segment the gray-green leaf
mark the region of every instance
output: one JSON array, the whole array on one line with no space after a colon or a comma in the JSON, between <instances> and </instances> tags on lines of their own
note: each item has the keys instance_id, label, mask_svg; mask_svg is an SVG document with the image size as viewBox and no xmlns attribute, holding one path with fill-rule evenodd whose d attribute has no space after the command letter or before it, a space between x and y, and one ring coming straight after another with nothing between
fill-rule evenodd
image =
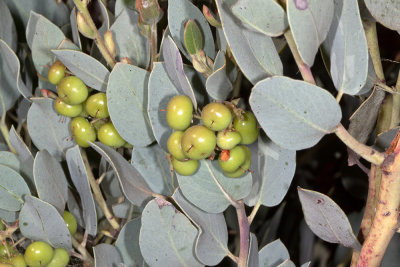
<instances>
[{"instance_id":1,"label":"gray-green leaf","mask_svg":"<svg viewBox=\"0 0 400 267\"><path fill-rule=\"evenodd\" d=\"M400 30L400 2L395 0L383 0L379 1L371 0L365 0L365 4L372 15L375 19L386 27L396 31Z\"/></svg>"},{"instance_id":2,"label":"gray-green leaf","mask_svg":"<svg viewBox=\"0 0 400 267\"><path fill-rule=\"evenodd\" d=\"M109 244L103 243L97 245L93 248L94 252L95 264L96 267L115 267L120 266L120 263L122 263L122 258L119 252L115 246Z\"/></svg>"},{"instance_id":3,"label":"gray-green leaf","mask_svg":"<svg viewBox=\"0 0 400 267\"><path fill-rule=\"evenodd\" d=\"M320 45L325 39L330 28L334 12L334 5L332 0L319 0L297 1L287 1L287 10L289 23L292 34L300 55L303 60L308 66L312 66L314 63L315 56L318 51Z\"/></svg>"},{"instance_id":4,"label":"gray-green leaf","mask_svg":"<svg viewBox=\"0 0 400 267\"><path fill-rule=\"evenodd\" d=\"M261 126L270 138L281 147L292 150L298 150L308 148L314 145L326 134L331 133L341 120L341 111L340 107L332 95L325 90L309 83L285 77L276 76L271 78L266 79L258 83L253 87L249 102L256 117Z\"/></svg>"},{"instance_id":5,"label":"gray-green leaf","mask_svg":"<svg viewBox=\"0 0 400 267\"><path fill-rule=\"evenodd\" d=\"M147 68L150 60L150 46L147 38L141 34L138 25L138 16L137 12L129 9L125 8L119 15L116 20L112 25L110 29L113 34L113 38L116 45L117 55L117 59L121 60L124 57L128 57L137 67Z\"/></svg>"},{"instance_id":6,"label":"gray-green leaf","mask_svg":"<svg viewBox=\"0 0 400 267\"><path fill-rule=\"evenodd\" d=\"M334 0L334 16L331 27L326 39L323 44L323 49L329 57L330 65L330 71L332 79L336 89L340 92L352 95L357 94L364 86L367 79L369 60L367 43L362 22L361 20L357 1L349 0Z\"/></svg>"},{"instance_id":7,"label":"gray-green leaf","mask_svg":"<svg viewBox=\"0 0 400 267\"><path fill-rule=\"evenodd\" d=\"M57 57L71 72L82 80L86 84L96 90L106 92L107 84L110 73L104 65L94 58L82 52L73 50L51 50Z\"/></svg>"},{"instance_id":8,"label":"gray-green leaf","mask_svg":"<svg viewBox=\"0 0 400 267\"><path fill-rule=\"evenodd\" d=\"M82 157L79 146L77 145L68 150L66 154L66 159L72 182L73 182L78 192L80 197L83 214L84 225L85 229L90 235L95 236L97 233L97 218L95 204L89 183L87 173Z\"/></svg>"},{"instance_id":9,"label":"gray-green leaf","mask_svg":"<svg viewBox=\"0 0 400 267\"><path fill-rule=\"evenodd\" d=\"M252 191L246 199L246 204L253 207L257 203L270 207L278 205L282 201L288 190L292 181L296 167L296 151L292 150L288 150L280 147L270 140L265 138L258 138L258 146L255 155L253 152L252 161L253 179L253 186Z\"/></svg>"},{"instance_id":10,"label":"gray-green leaf","mask_svg":"<svg viewBox=\"0 0 400 267\"><path fill-rule=\"evenodd\" d=\"M282 263L286 260L289 259L289 253L285 246L281 241L279 238L263 247L259 252L259 260L260 266L277 266Z\"/></svg>"},{"instance_id":11,"label":"gray-green leaf","mask_svg":"<svg viewBox=\"0 0 400 267\"><path fill-rule=\"evenodd\" d=\"M228 234L226 222L223 213L212 214L202 211L191 203L184 197L179 189L177 189L172 197L183 211L192 221L196 225L199 230L199 233L196 242L195 250L197 258L205 265L213 266L218 264L229 252L227 245L228 241Z\"/></svg>"},{"instance_id":12,"label":"gray-green leaf","mask_svg":"<svg viewBox=\"0 0 400 267\"><path fill-rule=\"evenodd\" d=\"M201 30L204 36L204 50L206 55L211 58L214 58L215 54L215 49L213 36L209 25L202 13L191 1L185 0L176 0L168 2L168 25L172 36L178 47L181 51L190 61L192 60L185 48L184 41L184 23L190 19L194 20L197 24Z\"/></svg>"},{"instance_id":13,"label":"gray-green leaf","mask_svg":"<svg viewBox=\"0 0 400 267\"><path fill-rule=\"evenodd\" d=\"M17 45L17 34L15 24L10 12L4 0L0 0L0 26L1 24L0 31L0 39L4 40L10 47L12 50L16 51Z\"/></svg>"},{"instance_id":14,"label":"gray-green leaf","mask_svg":"<svg viewBox=\"0 0 400 267\"><path fill-rule=\"evenodd\" d=\"M361 246L354 234L348 219L345 214L335 202L327 196L323 194L314 191L302 189L303 188L298 187L298 192L306 223L316 235L325 241L332 243L338 243L346 247L350 247L359 251Z\"/></svg>"},{"instance_id":15,"label":"gray-green leaf","mask_svg":"<svg viewBox=\"0 0 400 267\"><path fill-rule=\"evenodd\" d=\"M214 71L207 79L206 84L206 88L207 92L210 96L216 100L222 100L220 101L226 100L233 90L233 86L227 74L225 56L223 51L219 51L217 55L216 59L214 63ZM222 59L224 64L216 69L217 59Z\"/></svg>"},{"instance_id":16,"label":"gray-green leaf","mask_svg":"<svg viewBox=\"0 0 400 267\"><path fill-rule=\"evenodd\" d=\"M283 66L272 40L269 36L263 34L252 30L247 27L233 14L231 9L236 2L235 0L226 0L224 1L218 0L216 1L221 20L223 29L225 36L237 63L245 76L247 77L252 84L254 84L267 77L274 75L282 75L283 71Z\"/></svg>"},{"instance_id":17,"label":"gray-green leaf","mask_svg":"<svg viewBox=\"0 0 400 267\"><path fill-rule=\"evenodd\" d=\"M166 154L158 144L154 144L147 147L139 148L141 147L134 147L132 154L131 164L140 172L142 176L149 186L152 191L161 194L169 196L173 194L175 187L177 186L176 177L173 172L171 172L168 160L168 154Z\"/></svg>"},{"instance_id":18,"label":"gray-green leaf","mask_svg":"<svg viewBox=\"0 0 400 267\"><path fill-rule=\"evenodd\" d=\"M145 70L132 65L122 63L118 63L113 69L111 73L107 90L107 101L109 113L113 123L118 132L126 141L134 146L145 147L154 141L154 138L147 112L148 99L147 86L148 88L149 73Z\"/></svg>"},{"instance_id":19,"label":"gray-green leaf","mask_svg":"<svg viewBox=\"0 0 400 267\"><path fill-rule=\"evenodd\" d=\"M150 266L158 267L169 266L189 266L194 267L203 265L199 263L194 254L194 249L195 239L197 235L197 230L190 222L188 218L181 213L169 202L160 198L156 198L148 203L144 209L142 214L142 226L140 230L139 243L143 257Z\"/></svg>"},{"instance_id":20,"label":"gray-green leaf","mask_svg":"<svg viewBox=\"0 0 400 267\"><path fill-rule=\"evenodd\" d=\"M39 199L32 196L25 196L25 203L21 210L19 217L20 222L19 223L20 229L24 237L39 241L43 241L55 248L63 248L69 251L72 247L71 237L68 229L62 217L54 207L47 203Z\"/></svg>"},{"instance_id":21,"label":"gray-green leaf","mask_svg":"<svg viewBox=\"0 0 400 267\"><path fill-rule=\"evenodd\" d=\"M72 147L75 143L71 137L69 129L70 118L58 115L54 109L53 104L54 100L47 98L32 98L33 102L28 113L27 120L28 130L33 142L39 150L46 150L58 160L61 161L65 156L65 152L68 148Z\"/></svg>"},{"instance_id":22,"label":"gray-green leaf","mask_svg":"<svg viewBox=\"0 0 400 267\"><path fill-rule=\"evenodd\" d=\"M40 199L47 202L55 207L62 216L68 197L68 182L61 165L55 158L51 156L49 152L44 150L37 153L35 159L33 167L33 171L37 192Z\"/></svg>"},{"instance_id":23,"label":"gray-green leaf","mask_svg":"<svg viewBox=\"0 0 400 267\"><path fill-rule=\"evenodd\" d=\"M262 33L273 37L281 35L285 30L288 26L288 23L285 11L276 1L272 0L240 0L233 6L232 11L233 13L244 22L249 25L253 28Z\"/></svg>"},{"instance_id":24,"label":"gray-green leaf","mask_svg":"<svg viewBox=\"0 0 400 267\"><path fill-rule=\"evenodd\" d=\"M199 168L195 174L191 176L182 176L177 174L178 181L183 195L192 203L204 211L212 213L218 213L222 212L231 204L230 199L238 200L247 196L251 190L252 180L251 172L248 172L244 177L232 179L223 175L216 162L212 162L208 160L201 160Z\"/></svg>"},{"instance_id":25,"label":"gray-green leaf","mask_svg":"<svg viewBox=\"0 0 400 267\"><path fill-rule=\"evenodd\" d=\"M0 209L8 211L20 211L21 207L24 202L23 198L30 195L30 191L27 185L24 180L18 172L9 167L4 165L0 165Z\"/></svg>"}]
</instances>

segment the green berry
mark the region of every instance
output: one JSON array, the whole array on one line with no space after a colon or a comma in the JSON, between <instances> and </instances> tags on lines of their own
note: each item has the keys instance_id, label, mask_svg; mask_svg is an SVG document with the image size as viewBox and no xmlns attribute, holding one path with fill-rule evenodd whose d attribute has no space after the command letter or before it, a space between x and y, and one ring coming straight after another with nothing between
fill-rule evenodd
<instances>
[{"instance_id":1,"label":"green berry","mask_svg":"<svg viewBox=\"0 0 400 267\"><path fill-rule=\"evenodd\" d=\"M25 261L29 267L38 267L45 266L50 262L53 257L54 251L52 247L48 244L44 242L40 241L38 241L31 243L27 248L24 255L24 257Z\"/></svg>"},{"instance_id":2,"label":"green berry","mask_svg":"<svg viewBox=\"0 0 400 267\"><path fill-rule=\"evenodd\" d=\"M174 97L169 101L166 112L167 114L166 116L168 125L173 129L178 130L183 130L187 129L190 125L192 118L193 110L193 106L192 102L190 98L184 95L179 95Z\"/></svg>"},{"instance_id":3,"label":"green berry","mask_svg":"<svg viewBox=\"0 0 400 267\"><path fill-rule=\"evenodd\" d=\"M26 267L27 265L25 261L24 256L22 254L18 254L11 258L9 262L11 263L13 267Z\"/></svg>"},{"instance_id":4,"label":"green berry","mask_svg":"<svg viewBox=\"0 0 400 267\"><path fill-rule=\"evenodd\" d=\"M167 147L170 154L176 159L181 161L187 158L183 152L181 144L182 137L184 132L182 131L174 131L170 136L167 142Z\"/></svg>"},{"instance_id":5,"label":"green berry","mask_svg":"<svg viewBox=\"0 0 400 267\"><path fill-rule=\"evenodd\" d=\"M61 115L69 117L76 117L80 115L83 109L82 104L72 105L70 105L64 102L59 98L57 98L54 102L54 106L56 111Z\"/></svg>"},{"instance_id":6,"label":"green berry","mask_svg":"<svg viewBox=\"0 0 400 267\"><path fill-rule=\"evenodd\" d=\"M64 221L71 235L74 235L76 233L77 229L77 223L76 219L73 214L67 211L64 211L63 216Z\"/></svg>"},{"instance_id":7,"label":"green berry","mask_svg":"<svg viewBox=\"0 0 400 267\"><path fill-rule=\"evenodd\" d=\"M229 155L228 159L224 159L221 157L222 153L221 153L219 158L218 161L219 165L223 171L228 172L233 172L235 171L245 162L246 158L246 153L245 149L241 146L237 146L230 150L229 151Z\"/></svg>"},{"instance_id":8,"label":"green berry","mask_svg":"<svg viewBox=\"0 0 400 267\"><path fill-rule=\"evenodd\" d=\"M257 140L259 134L259 130L257 126L257 121L253 113L247 111L242 114L243 118L241 120L238 116L236 117L235 117L233 125L235 129L239 132L242 138L241 143L242 144L251 144Z\"/></svg>"},{"instance_id":9,"label":"green berry","mask_svg":"<svg viewBox=\"0 0 400 267\"><path fill-rule=\"evenodd\" d=\"M181 143L183 152L187 158L198 160L203 159L209 157L214 151L216 144L216 138L215 133L204 126L200 125L196 125L189 128L185 131L182 137L182 141Z\"/></svg>"},{"instance_id":10,"label":"green berry","mask_svg":"<svg viewBox=\"0 0 400 267\"><path fill-rule=\"evenodd\" d=\"M86 101L85 108L87 112L91 117L96 118L105 118L109 117L109 114L107 104L107 98L105 93L100 92L100 93L95 94L90 96Z\"/></svg>"},{"instance_id":11,"label":"green berry","mask_svg":"<svg viewBox=\"0 0 400 267\"><path fill-rule=\"evenodd\" d=\"M210 129L216 131L220 131L226 129L230 124L232 120L232 115L230 109L223 104L219 103L210 103L203 108L201 116L204 125Z\"/></svg>"},{"instance_id":12,"label":"green berry","mask_svg":"<svg viewBox=\"0 0 400 267\"><path fill-rule=\"evenodd\" d=\"M179 174L185 176L190 176L194 174L197 170L199 166L199 161L197 160L188 160L180 161L174 158L172 160L172 164L175 171Z\"/></svg>"},{"instance_id":13,"label":"green berry","mask_svg":"<svg viewBox=\"0 0 400 267\"><path fill-rule=\"evenodd\" d=\"M236 131L228 131L224 130L217 133L217 143L218 147L224 150L229 150L233 148L241 142L241 135Z\"/></svg>"},{"instance_id":14,"label":"green berry","mask_svg":"<svg viewBox=\"0 0 400 267\"><path fill-rule=\"evenodd\" d=\"M96 132L94 128L89 122L88 120L82 117L77 117L73 119L72 119L70 123L70 129L75 140L75 141L79 146L84 147L88 147L90 146L88 142L94 142L96 139Z\"/></svg>"},{"instance_id":15,"label":"green berry","mask_svg":"<svg viewBox=\"0 0 400 267\"><path fill-rule=\"evenodd\" d=\"M63 78L59 84L58 85L57 89L59 97L66 103L72 105L80 104L82 103L87 99L88 95L88 89L81 79L75 76L69 76L64 78Z\"/></svg>"},{"instance_id":16,"label":"green berry","mask_svg":"<svg viewBox=\"0 0 400 267\"><path fill-rule=\"evenodd\" d=\"M54 254L52 259L48 265L45 267L63 267L67 266L70 259L68 252L65 249L61 248L57 248L54 250Z\"/></svg>"},{"instance_id":17,"label":"green berry","mask_svg":"<svg viewBox=\"0 0 400 267\"><path fill-rule=\"evenodd\" d=\"M55 61L49 69L48 74L48 78L49 82L55 85L57 85L65 76L65 66L59 61Z\"/></svg>"},{"instance_id":18,"label":"green berry","mask_svg":"<svg viewBox=\"0 0 400 267\"><path fill-rule=\"evenodd\" d=\"M104 144L109 146L112 147L118 148L124 145L126 142L119 134L112 123L108 121L108 123L103 124L99 129L97 133L98 140Z\"/></svg>"},{"instance_id":19,"label":"green berry","mask_svg":"<svg viewBox=\"0 0 400 267\"><path fill-rule=\"evenodd\" d=\"M237 178L242 176L247 172L250 167L251 163L251 152L249 148L245 146L241 146L245 149L246 153L246 159L245 161L236 171L232 172L224 172L225 175L231 178Z\"/></svg>"}]
</instances>

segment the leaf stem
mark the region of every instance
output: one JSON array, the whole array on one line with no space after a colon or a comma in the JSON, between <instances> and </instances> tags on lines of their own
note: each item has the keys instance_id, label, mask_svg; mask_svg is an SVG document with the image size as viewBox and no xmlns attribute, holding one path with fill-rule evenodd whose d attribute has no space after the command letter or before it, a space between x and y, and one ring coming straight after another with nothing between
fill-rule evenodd
<instances>
[{"instance_id":1,"label":"leaf stem","mask_svg":"<svg viewBox=\"0 0 400 267\"><path fill-rule=\"evenodd\" d=\"M359 142L352 136L349 133L343 126L340 122L339 125L335 128L334 132L339 138L344 143L351 149L366 160L376 165L381 165L383 162L385 158L384 154L379 152L374 149Z\"/></svg>"},{"instance_id":2,"label":"leaf stem","mask_svg":"<svg viewBox=\"0 0 400 267\"><path fill-rule=\"evenodd\" d=\"M103 212L106 218L112 227L112 228L117 230L121 227L120 226L110 209L109 209L107 204L102 194L100 187L95 178L91 169L91 167L88 160L86 152L84 149L81 149L81 152L84 164L86 168L87 173L89 182L93 191L93 194L96 201Z\"/></svg>"},{"instance_id":3,"label":"leaf stem","mask_svg":"<svg viewBox=\"0 0 400 267\"><path fill-rule=\"evenodd\" d=\"M101 53L108 64L109 65L113 68L115 66L116 62L115 58L111 55L109 51L106 47L103 39L96 27L90 14L87 8L86 1L84 2L80 0L73 0L80 13L81 13L89 27L92 29L95 35L94 40Z\"/></svg>"},{"instance_id":4,"label":"leaf stem","mask_svg":"<svg viewBox=\"0 0 400 267\"><path fill-rule=\"evenodd\" d=\"M251 224L258 211L261 206L261 202L259 200L254 207L250 215L248 217L249 224Z\"/></svg>"},{"instance_id":5,"label":"leaf stem","mask_svg":"<svg viewBox=\"0 0 400 267\"><path fill-rule=\"evenodd\" d=\"M249 251L250 233L250 225L247 217L246 214L244 205L242 201L238 201L239 206L240 207L236 208L239 226L240 232L240 249L238 261L238 267L246 267L247 265L247 260Z\"/></svg>"},{"instance_id":6,"label":"leaf stem","mask_svg":"<svg viewBox=\"0 0 400 267\"><path fill-rule=\"evenodd\" d=\"M94 260L93 258L86 249L86 248L81 245L75 238L71 237L73 247L82 255L83 259L83 260L88 262L90 266L94 266Z\"/></svg>"},{"instance_id":7,"label":"leaf stem","mask_svg":"<svg viewBox=\"0 0 400 267\"><path fill-rule=\"evenodd\" d=\"M285 37L289 47L292 53L296 63L298 66L304 81L308 82L315 85L316 83L310 68L302 59L300 55L295 42L292 34L290 30L287 30L284 34Z\"/></svg>"}]
</instances>

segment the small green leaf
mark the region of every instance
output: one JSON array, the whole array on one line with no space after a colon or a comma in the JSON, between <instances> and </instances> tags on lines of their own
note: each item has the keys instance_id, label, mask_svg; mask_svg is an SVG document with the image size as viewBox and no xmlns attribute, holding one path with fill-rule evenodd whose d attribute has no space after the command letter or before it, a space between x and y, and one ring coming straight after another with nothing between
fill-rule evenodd
<instances>
[{"instance_id":1,"label":"small green leaf","mask_svg":"<svg viewBox=\"0 0 400 267\"><path fill-rule=\"evenodd\" d=\"M191 19L191 20L187 21L185 25L184 32L184 41L186 49L190 55L194 55L199 53L203 48L203 37L199 27L198 26L195 21Z\"/></svg>"}]
</instances>

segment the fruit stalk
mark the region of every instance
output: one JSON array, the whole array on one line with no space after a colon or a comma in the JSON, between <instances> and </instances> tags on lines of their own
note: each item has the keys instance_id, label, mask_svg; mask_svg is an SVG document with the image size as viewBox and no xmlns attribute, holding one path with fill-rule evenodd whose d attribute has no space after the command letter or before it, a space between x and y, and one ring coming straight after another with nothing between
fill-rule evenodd
<instances>
[{"instance_id":1,"label":"fruit stalk","mask_svg":"<svg viewBox=\"0 0 400 267\"><path fill-rule=\"evenodd\" d=\"M246 267L247 265L247 261L249 252L250 230L250 225L247 217L246 214L244 205L242 201L238 201L239 207L236 208L238 218L240 233L240 249L238 261L238 267Z\"/></svg>"},{"instance_id":2,"label":"fruit stalk","mask_svg":"<svg viewBox=\"0 0 400 267\"><path fill-rule=\"evenodd\" d=\"M382 177L376 211L372 226L362 247L359 258L357 262L357 267L372 266L380 266L382 260L386 249L391 239L399 226L398 222L400 199L400 145L400 132L398 132L390 147L386 153L387 157L381 167L382 171Z\"/></svg>"},{"instance_id":3,"label":"fruit stalk","mask_svg":"<svg viewBox=\"0 0 400 267\"><path fill-rule=\"evenodd\" d=\"M94 266L94 260L85 247L80 244L75 238L71 237L73 247L80 253L83 258L83 260L87 262L89 266Z\"/></svg>"},{"instance_id":4,"label":"fruit stalk","mask_svg":"<svg viewBox=\"0 0 400 267\"><path fill-rule=\"evenodd\" d=\"M90 28L94 31L95 35L95 36L94 40L96 44L104 58L111 67L112 68L115 66L116 62L115 58L112 56L105 45L105 44L93 21L89 12L86 5L80 0L73 0L76 6L83 16L86 21L86 22Z\"/></svg>"}]
</instances>

